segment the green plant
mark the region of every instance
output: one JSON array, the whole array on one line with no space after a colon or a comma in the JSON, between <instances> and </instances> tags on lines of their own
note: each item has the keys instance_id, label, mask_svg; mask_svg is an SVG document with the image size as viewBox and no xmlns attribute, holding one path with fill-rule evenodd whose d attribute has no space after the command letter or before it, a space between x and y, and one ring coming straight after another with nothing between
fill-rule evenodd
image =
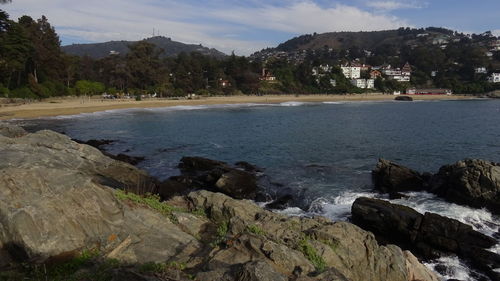
<instances>
[{"instance_id":1,"label":"green plant","mask_svg":"<svg viewBox=\"0 0 500 281\"><path fill-rule=\"evenodd\" d=\"M201 208L196 208L198 209L195 209L191 211L190 212L190 213L200 217L207 217L207 213L206 213L205 209Z\"/></svg>"},{"instance_id":2,"label":"green plant","mask_svg":"<svg viewBox=\"0 0 500 281\"><path fill-rule=\"evenodd\" d=\"M158 273L165 272L167 269L168 268L166 264L161 263L147 262L149 263L145 263L139 266L139 271L143 273Z\"/></svg>"},{"instance_id":3,"label":"green plant","mask_svg":"<svg viewBox=\"0 0 500 281\"><path fill-rule=\"evenodd\" d=\"M218 225L216 232L216 237L214 241L210 244L213 247L215 247L226 241L226 237L229 229L229 222L225 221Z\"/></svg>"},{"instance_id":4,"label":"green plant","mask_svg":"<svg viewBox=\"0 0 500 281\"><path fill-rule=\"evenodd\" d=\"M265 231L260 227L256 225L249 225L248 227L247 225L247 230L251 233L258 235L265 235Z\"/></svg>"},{"instance_id":5,"label":"green plant","mask_svg":"<svg viewBox=\"0 0 500 281\"><path fill-rule=\"evenodd\" d=\"M182 262L170 261L172 262L167 263L167 265L170 269L171 268L183 271L184 270L185 270L187 266L186 263Z\"/></svg>"},{"instance_id":6,"label":"green plant","mask_svg":"<svg viewBox=\"0 0 500 281\"><path fill-rule=\"evenodd\" d=\"M120 200L128 200L135 203L146 206L159 212L163 215L169 218L172 222L177 223L177 218L173 214L174 211L182 211L181 209L173 207L165 203L160 201L159 195L147 193L143 196L134 193L121 190L116 190L115 196Z\"/></svg>"},{"instance_id":7,"label":"green plant","mask_svg":"<svg viewBox=\"0 0 500 281\"><path fill-rule=\"evenodd\" d=\"M316 270L316 271L320 272L324 271L326 267L326 263L324 259L323 259L321 255L319 255L314 247L310 245L308 238L304 238L299 241L298 248L311 263L315 266Z\"/></svg>"}]
</instances>

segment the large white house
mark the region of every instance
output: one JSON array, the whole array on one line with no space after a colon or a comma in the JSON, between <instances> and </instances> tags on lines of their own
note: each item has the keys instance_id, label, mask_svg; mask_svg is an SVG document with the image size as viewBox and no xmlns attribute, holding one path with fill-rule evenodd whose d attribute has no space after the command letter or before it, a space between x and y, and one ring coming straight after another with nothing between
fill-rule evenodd
<instances>
[{"instance_id":1,"label":"large white house","mask_svg":"<svg viewBox=\"0 0 500 281\"><path fill-rule=\"evenodd\" d=\"M341 66L341 69L345 77L349 79L359 79L361 76L361 67L357 66Z\"/></svg>"},{"instance_id":2,"label":"large white house","mask_svg":"<svg viewBox=\"0 0 500 281\"><path fill-rule=\"evenodd\" d=\"M351 84L359 88L368 89L373 89L375 88L374 83L374 79L353 79L349 82L351 82Z\"/></svg>"},{"instance_id":3,"label":"large white house","mask_svg":"<svg viewBox=\"0 0 500 281\"><path fill-rule=\"evenodd\" d=\"M488 81L492 83L500 83L500 73L492 73L492 74L489 78L488 76Z\"/></svg>"},{"instance_id":4,"label":"large white house","mask_svg":"<svg viewBox=\"0 0 500 281\"><path fill-rule=\"evenodd\" d=\"M399 68L393 68L389 65L386 66L381 68L383 74L385 74L388 78L389 79L395 80L399 82L410 82L411 74L412 70L410 64L407 62L401 69Z\"/></svg>"}]
</instances>

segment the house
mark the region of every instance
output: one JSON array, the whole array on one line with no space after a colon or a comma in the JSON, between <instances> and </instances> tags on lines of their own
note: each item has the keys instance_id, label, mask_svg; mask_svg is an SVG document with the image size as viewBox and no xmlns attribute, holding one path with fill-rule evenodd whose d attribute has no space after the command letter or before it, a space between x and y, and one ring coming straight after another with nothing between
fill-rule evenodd
<instances>
[{"instance_id":1,"label":"house","mask_svg":"<svg viewBox=\"0 0 500 281\"><path fill-rule=\"evenodd\" d=\"M479 67L475 68L475 73L478 74L486 74L487 72L487 71L486 67Z\"/></svg>"},{"instance_id":2,"label":"house","mask_svg":"<svg viewBox=\"0 0 500 281\"><path fill-rule=\"evenodd\" d=\"M359 79L361 76L361 67L359 66L341 66L341 69L345 77L349 79Z\"/></svg>"},{"instance_id":3,"label":"house","mask_svg":"<svg viewBox=\"0 0 500 281\"><path fill-rule=\"evenodd\" d=\"M411 88L406 91L406 94L411 95L452 95L452 90L450 89L421 89Z\"/></svg>"},{"instance_id":4,"label":"house","mask_svg":"<svg viewBox=\"0 0 500 281\"><path fill-rule=\"evenodd\" d=\"M119 55L120 53L120 52L113 50L112 49L109 53L109 55Z\"/></svg>"},{"instance_id":5,"label":"house","mask_svg":"<svg viewBox=\"0 0 500 281\"><path fill-rule=\"evenodd\" d=\"M402 69L401 70L401 74L404 76L411 76L412 69L410 64L408 63L410 62L406 62Z\"/></svg>"},{"instance_id":6,"label":"house","mask_svg":"<svg viewBox=\"0 0 500 281\"><path fill-rule=\"evenodd\" d=\"M330 73L332 72L333 67L326 64L327 65L322 65L315 67L312 68L312 74L313 76L317 76L321 77L325 75L323 74Z\"/></svg>"},{"instance_id":7,"label":"house","mask_svg":"<svg viewBox=\"0 0 500 281\"><path fill-rule=\"evenodd\" d=\"M375 79L382 76L382 73L380 71L376 70L372 70L370 73L370 77L371 79Z\"/></svg>"},{"instance_id":8,"label":"house","mask_svg":"<svg viewBox=\"0 0 500 281\"><path fill-rule=\"evenodd\" d=\"M273 82L271 81L276 81L276 77L271 74L271 73L268 69L264 68L263 67L262 72L260 79L262 81L268 81Z\"/></svg>"},{"instance_id":9,"label":"house","mask_svg":"<svg viewBox=\"0 0 500 281\"><path fill-rule=\"evenodd\" d=\"M374 83L374 79L353 79L349 82L351 82L351 84L359 88L366 89L373 89L375 88Z\"/></svg>"},{"instance_id":10,"label":"house","mask_svg":"<svg viewBox=\"0 0 500 281\"><path fill-rule=\"evenodd\" d=\"M402 67L404 68L397 68L393 69L390 65L382 67L381 66L382 73L386 75L389 79L395 80L399 82L410 82L411 75L412 69L411 70L411 66L408 62Z\"/></svg>"},{"instance_id":11,"label":"house","mask_svg":"<svg viewBox=\"0 0 500 281\"><path fill-rule=\"evenodd\" d=\"M488 76L488 81L492 83L500 83L500 73L492 73L492 74L489 78Z\"/></svg>"},{"instance_id":12,"label":"house","mask_svg":"<svg viewBox=\"0 0 500 281\"><path fill-rule=\"evenodd\" d=\"M231 85L230 81L225 79L219 78L219 85L223 88L230 87Z\"/></svg>"}]
</instances>

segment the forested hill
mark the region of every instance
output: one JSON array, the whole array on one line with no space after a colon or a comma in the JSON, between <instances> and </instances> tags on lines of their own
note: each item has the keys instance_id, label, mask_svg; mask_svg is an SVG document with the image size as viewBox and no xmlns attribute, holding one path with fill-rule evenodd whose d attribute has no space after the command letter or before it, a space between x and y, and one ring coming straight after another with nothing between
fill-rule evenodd
<instances>
[{"instance_id":1,"label":"forested hill","mask_svg":"<svg viewBox=\"0 0 500 281\"><path fill-rule=\"evenodd\" d=\"M106 57L112 52L116 52L123 55L129 52L129 46L138 42L136 41L110 41L110 42L87 44L75 44L64 46L62 46L62 51L71 55L82 56L88 56L94 59L98 59ZM225 54L215 49L193 44L185 44L177 41L173 41L169 38L161 36L155 36L144 40L144 41L155 44L158 48L163 49L162 57L173 57L182 52L190 53L193 52L197 52L209 56L220 58L225 57Z\"/></svg>"}]
</instances>

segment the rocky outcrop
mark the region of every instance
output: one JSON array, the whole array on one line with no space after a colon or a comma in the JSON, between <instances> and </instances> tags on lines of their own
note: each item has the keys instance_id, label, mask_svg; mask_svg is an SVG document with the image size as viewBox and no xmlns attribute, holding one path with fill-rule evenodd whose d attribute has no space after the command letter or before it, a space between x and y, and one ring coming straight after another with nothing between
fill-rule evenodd
<instances>
[{"instance_id":1,"label":"rocky outcrop","mask_svg":"<svg viewBox=\"0 0 500 281\"><path fill-rule=\"evenodd\" d=\"M413 98L409 96L398 96L394 99L397 101L413 101Z\"/></svg>"},{"instance_id":2,"label":"rocky outcrop","mask_svg":"<svg viewBox=\"0 0 500 281\"><path fill-rule=\"evenodd\" d=\"M418 172L384 159L379 159L376 168L372 172L372 178L375 188L385 193L395 194L395 193L407 191L415 191L422 190L424 186L424 177Z\"/></svg>"},{"instance_id":3,"label":"rocky outcrop","mask_svg":"<svg viewBox=\"0 0 500 281\"><path fill-rule=\"evenodd\" d=\"M500 214L500 164L488 161L477 159L468 159L449 165L442 166L436 174L432 175L427 173L421 174L408 168L383 159L380 159L376 167L372 172L372 176L375 188L381 192L388 193L394 197L399 192L424 190L434 193L439 196L450 202L477 208L487 208L495 214Z\"/></svg>"},{"instance_id":4,"label":"rocky outcrop","mask_svg":"<svg viewBox=\"0 0 500 281\"><path fill-rule=\"evenodd\" d=\"M27 134L27 132L22 128L17 126L11 125L7 123L0 122L0 136L3 136L11 138L21 137Z\"/></svg>"},{"instance_id":5,"label":"rocky outcrop","mask_svg":"<svg viewBox=\"0 0 500 281\"><path fill-rule=\"evenodd\" d=\"M163 203L155 197L143 197L114 188L133 183L148 175L130 165L110 159L94 148L74 142L62 135L46 130L16 138L0 137L0 211L0 266L22 262L29 264L41 262L56 263L73 256L84 249L98 249L103 259L111 259L127 265L149 262L162 263L162 273L150 278L127 267L112 272L113 280L186 280L187 273L201 280L325 280L354 281L358 280L385 281L436 281L436 276L424 267L410 254L393 245L380 246L373 235L348 222L332 222L320 217L314 218L287 217L264 210L251 201L234 199L226 195L202 190L171 198ZM173 271L163 272L166 265L178 268Z\"/></svg>"},{"instance_id":6,"label":"rocky outcrop","mask_svg":"<svg viewBox=\"0 0 500 281\"><path fill-rule=\"evenodd\" d=\"M438 173L433 176L430 185L430 191L442 197L451 202L464 205L468 205L477 208L485 207L496 214L500 214L500 164L492 162L476 159L468 159L449 165L445 165L440 168Z\"/></svg>"},{"instance_id":7,"label":"rocky outcrop","mask_svg":"<svg viewBox=\"0 0 500 281\"><path fill-rule=\"evenodd\" d=\"M209 159L200 157L183 157L179 165L182 175L170 178L171 180L183 183L191 189L205 189L223 193L237 199L255 199L257 194L258 189L256 172L258 168L245 162L239 162L238 165L243 167L243 169L234 168L224 162Z\"/></svg>"},{"instance_id":8,"label":"rocky outcrop","mask_svg":"<svg viewBox=\"0 0 500 281\"><path fill-rule=\"evenodd\" d=\"M500 256L486 250L498 242L490 237L473 230L472 227L455 220L431 213L421 214L408 207L387 202L382 200L366 198L357 198L352 207L353 222L363 228L374 232L382 243L394 243L417 253L425 259L432 259L444 254L455 254L467 260L477 268L484 272L494 280L498 280L499 275L493 270L500 267Z\"/></svg>"}]
</instances>

